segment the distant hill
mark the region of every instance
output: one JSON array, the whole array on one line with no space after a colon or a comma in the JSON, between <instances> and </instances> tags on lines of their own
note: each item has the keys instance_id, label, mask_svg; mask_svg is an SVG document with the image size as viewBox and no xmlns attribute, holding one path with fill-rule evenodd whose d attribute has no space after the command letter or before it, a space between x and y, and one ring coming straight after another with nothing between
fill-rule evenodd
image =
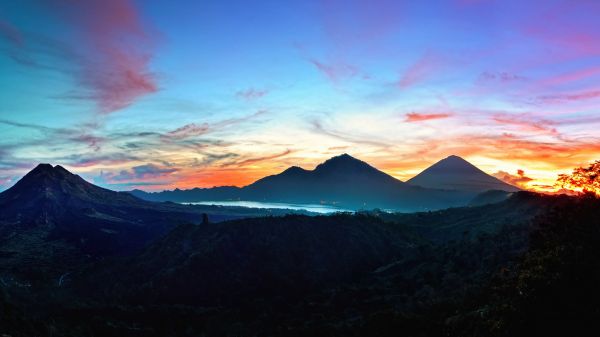
<instances>
[{"instance_id":1,"label":"distant hill","mask_svg":"<svg viewBox=\"0 0 600 337\"><path fill-rule=\"evenodd\" d=\"M434 164L416 176L407 181L409 184L422 187L475 192L479 193L491 190L499 190L509 192L515 192L520 190L519 188L504 182L494 177L487 174L478 168L462 158L454 155L446 158Z\"/></svg>"},{"instance_id":2,"label":"distant hill","mask_svg":"<svg viewBox=\"0 0 600 337\"><path fill-rule=\"evenodd\" d=\"M306 170L299 167L291 167L276 175L268 176L242 188L228 187L217 187L209 189L178 190L153 193L147 193L140 191L132 191L134 195L149 200L183 202L226 200L239 200L273 202L312 204L324 203L339 206L346 209L368 209L381 208L408 211L430 210L465 205L477 194L472 191L453 191L409 185L347 154L343 154L332 158L319 165L313 170Z\"/></svg>"},{"instance_id":3,"label":"distant hill","mask_svg":"<svg viewBox=\"0 0 600 337\"><path fill-rule=\"evenodd\" d=\"M494 191L491 198L483 198L488 200L481 205L448 209L429 212L405 213L381 213L380 215L383 219L403 224L408 226L425 239L438 243L447 242L452 240L475 239L482 234L490 234L496 232L505 226L528 222L536 216L560 204L569 198L563 197L551 196L525 191L512 193L499 200L493 200L498 192Z\"/></svg>"},{"instance_id":4,"label":"distant hill","mask_svg":"<svg viewBox=\"0 0 600 337\"><path fill-rule=\"evenodd\" d=\"M501 190L489 190L479 194L469 202L468 206L478 206L498 203L507 199L512 196L516 192L509 192Z\"/></svg>"}]
</instances>

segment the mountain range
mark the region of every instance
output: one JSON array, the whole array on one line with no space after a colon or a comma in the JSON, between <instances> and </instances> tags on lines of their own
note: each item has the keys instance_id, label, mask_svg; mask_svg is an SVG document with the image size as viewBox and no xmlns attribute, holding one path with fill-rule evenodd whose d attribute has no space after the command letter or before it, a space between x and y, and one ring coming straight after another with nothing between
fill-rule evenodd
<instances>
[{"instance_id":1,"label":"mountain range","mask_svg":"<svg viewBox=\"0 0 600 337\"><path fill-rule=\"evenodd\" d=\"M525 191L514 192L499 190L463 192L476 197L469 206L414 213L394 213L375 209L324 216L288 215L289 210L274 211L145 201L125 192L115 192L94 185L60 167L42 163L0 196L0 334L15 336L234 336L395 335L400 329L416 336L481 336L489 321L473 318L490 317L490 322L520 322L514 318L549 312L536 318L542 327L557 313L577 311L579 316L595 312L597 298L588 299L600 278L589 270L597 270L599 199L591 197L547 196ZM331 159L312 170L292 168L252 184L255 193L270 192L280 198L289 189L315 191L331 198L347 193L353 198L380 190L390 196L402 198L457 195L457 191L425 188L401 182L347 155ZM557 295L563 306L547 305ZM337 195L316 183L341 190ZM477 179L476 188L488 188ZM451 156L450 161L465 164Z\"/></svg>"},{"instance_id":2,"label":"mountain range","mask_svg":"<svg viewBox=\"0 0 600 337\"><path fill-rule=\"evenodd\" d=\"M499 190L509 192L519 191L517 187L505 183L485 173L460 157L451 156L435 164L407 182L403 182L377 169L370 165L347 154L343 154L326 160L311 171L295 166L289 168L278 174L265 177L247 186L239 188L230 186L167 191L150 193L138 190L130 191L134 195L145 200L185 202L239 200L306 204L325 204L336 205L346 209L366 209L381 208L402 211L414 211L438 209L466 205L479 194L491 190Z\"/></svg>"},{"instance_id":3,"label":"mountain range","mask_svg":"<svg viewBox=\"0 0 600 337\"><path fill-rule=\"evenodd\" d=\"M96 186L58 165L40 164L10 188L0 194L0 270L0 277L10 271L11 277L18 275L30 280L37 279L38 275L46 277L55 277L82 263L110 256L126 255L139 251L149 242L165 234L176 226L185 223L201 223L205 216L213 222L255 216L284 214L283 211L197 205L183 205L172 203L160 203L145 201L125 192L116 192Z\"/></svg>"}]
</instances>

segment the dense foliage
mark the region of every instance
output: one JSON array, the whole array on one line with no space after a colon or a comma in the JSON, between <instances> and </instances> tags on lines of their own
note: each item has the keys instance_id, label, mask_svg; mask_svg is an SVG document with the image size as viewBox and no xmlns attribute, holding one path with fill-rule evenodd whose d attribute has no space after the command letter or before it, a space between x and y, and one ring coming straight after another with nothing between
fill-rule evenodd
<instances>
[{"instance_id":1,"label":"dense foliage","mask_svg":"<svg viewBox=\"0 0 600 337\"><path fill-rule=\"evenodd\" d=\"M66 287L47 289L36 297L35 305L22 307L19 293L9 289L0 298L0 331L15 336L220 336L372 336L457 336L580 335L600 321L600 293L595 290L600 282L600 200L591 194L576 198L535 196L531 194L520 194L500 204L427 213L386 215L382 213L312 217L298 216L259 218L212 224L182 226L138 255L125 259L108 260L83 270ZM451 239L441 240L445 229ZM426 230L426 223L437 230Z\"/></svg>"},{"instance_id":2,"label":"dense foliage","mask_svg":"<svg viewBox=\"0 0 600 337\"><path fill-rule=\"evenodd\" d=\"M587 167L583 167L575 168L571 174L560 174L557 180L557 185L562 188L571 190L589 192L600 195L600 161L596 161Z\"/></svg>"}]
</instances>

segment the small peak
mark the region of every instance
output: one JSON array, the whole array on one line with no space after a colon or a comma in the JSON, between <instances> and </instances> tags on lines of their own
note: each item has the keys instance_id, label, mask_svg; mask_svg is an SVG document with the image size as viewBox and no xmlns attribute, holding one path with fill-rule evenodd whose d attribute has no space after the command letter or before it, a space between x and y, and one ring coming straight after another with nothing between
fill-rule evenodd
<instances>
[{"instance_id":1,"label":"small peak","mask_svg":"<svg viewBox=\"0 0 600 337\"><path fill-rule=\"evenodd\" d=\"M443 160L463 161L467 161L466 160L459 156L455 155L451 155L447 157Z\"/></svg>"},{"instance_id":2,"label":"small peak","mask_svg":"<svg viewBox=\"0 0 600 337\"><path fill-rule=\"evenodd\" d=\"M59 165L53 166L51 164L45 163L39 163L34 169L30 171L30 174L38 175L40 174L49 175L57 177L65 177L73 175L72 173L63 167Z\"/></svg>"},{"instance_id":3,"label":"small peak","mask_svg":"<svg viewBox=\"0 0 600 337\"><path fill-rule=\"evenodd\" d=\"M319 172L330 172L334 173L341 172L352 172L356 173L358 172L377 171L368 164L345 153L344 154L337 156L331 158L320 164L316 167L314 171Z\"/></svg>"},{"instance_id":4,"label":"small peak","mask_svg":"<svg viewBox=\"0 0 600 337\"><path fill-rule=\"evenodd\" d=\"M336 158L341 159L355 159L355 158L346 153L344 153L342 154L337 156L332 158L332 159Z\"/></svg>"},{"instance_id":5,"label":"small peak","mask_svg":"<svg viewBox=\"0 0 600 337\"><path fill-rule=\"evenodd\" d=\"M353 157L346 153L343 153L343 154L336 156L332 157L324 162L324 164L331 163L335 163L344 162L342 163L351 162L360 162L359 160Z\"/></svg>"},{"instance_id":6,"label":"small peak","mask_svg":"<svg viewBox=\"0 0 600 337\"><path fill-rule=\"evenodd\" d=\"M40 163L31 171L34 172L51 172L55 169L54 168L51 164L45 163Z\"/></svg>"},{"instance_id":7,"label":"small peak","mask_svg":"<svg viewBox=\"0 0 600 337\"><path fill-rule=\"evenodd\" d=\"M282 173L291 173L306 172L306 170L298 166L292 166L288 168Z\"/></svg>"}]
</instances>

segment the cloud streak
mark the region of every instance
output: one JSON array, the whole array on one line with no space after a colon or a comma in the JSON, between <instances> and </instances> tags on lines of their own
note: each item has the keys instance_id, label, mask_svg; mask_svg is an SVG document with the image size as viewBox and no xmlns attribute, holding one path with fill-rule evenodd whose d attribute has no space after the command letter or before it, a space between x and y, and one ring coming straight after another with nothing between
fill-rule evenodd
<instances>
[{"instance_id":1,"label":"cloud streak","mask_svg":"<svg viewBox=\"0 0 600 337\"><path fill-rule=\"evenodd\" d=\"M492 118L493 121L499 124L514 127L518 130L526 132L547 134L554 135L558 136L559 134L555 127L557 123L549 120L536 118L530 115L522 114L515 115L509 114L495 114Z\"/></svg>"},{"instance_id":2,"label":"cloud streak","mask_svg":"<svg viewBox=\"0 0 600 337\"><path fill-rule=\"evenodd\" d=\"M428 121L435 120L444 119L452 117L452 114L448 113L416 113L412 112L414 113L407 113L406 115L405 122L410 123Z\"/></svg>"},{"instance_id":3,"label":"cloud streak","mask_svg":"<svg viewBox=\"0 0 600 337\"><path fill-rule=\"evenodd\" d=\"M163 167L153 164L144 164L146 165L135 166L128 170L123 170L115 175L109 173L103 176L110 181L121 182L125 181L132 182L132 181L137 182L147 180L151 180L159 178L162 179L169 177L170 175L179 171L179 169L170 167Z\"/></svg>"},{"instance_id":4,"label":"cloud streak","mask_svg":"<svg viewBox=\"0 0 600 337\"><path fill-rule=\"evenodd\" d=\"M330 64L326 64L318 60L314 59L309 59L309 62L330 81L335 84L337 84L342 80L349 79L357 76L360 74L360 70L355 66L340 61Z\"/></svg>"},{"instance_id":5,"label":"cloud streak","mask_svg":"<svg viewBox=\"0 0 600 337\"><path fill-rule=\"evenodd\" d=\"M24 40L22 35L20 31L13 25L9 21L0 20L0 36L6 39L14 45L21 47L24 45Z\"/></svg>"},{"instance_id":6,"label":"cloud streak","mask_svg":"<svg viewBox=\"0 0 600 337\"><path fill-rule=\"evenodd\" d=\"M250 88L245 90L239 91L236 93L236 97L243 99L247 101L255 100L263 97L267 95L269 92L268 90L263 90L252 88Z\"/></svg>"},{"instance_id":7,"label":"cloud streak","mask_svg":"<svg viewBox=\"0 0 600 337\"><path fill-rule=\"evenodd\" d=\"M402 89L406 89L424 81L431 77L441 66L439 58L429 52L423 55L414 63L409 66L404 72L401 76L398 82L398 86Z\"/></svg>"}]
</instances>

